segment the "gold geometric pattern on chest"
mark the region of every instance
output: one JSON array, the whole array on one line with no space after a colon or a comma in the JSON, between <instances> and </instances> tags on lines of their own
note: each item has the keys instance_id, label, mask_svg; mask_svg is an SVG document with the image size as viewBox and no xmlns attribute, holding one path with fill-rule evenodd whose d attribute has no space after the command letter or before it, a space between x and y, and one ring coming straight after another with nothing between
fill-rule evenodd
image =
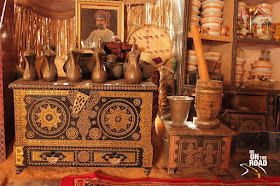
<instances>
[{"instance_id":1,"label":"gold geometric pattern on chest","mask_svg":"<svg viewBox=\"0 0 280 186\"><path fill-rule=\"evenodd\" d=\"M126 100L122 99L115 99L111 101L109 101L103 105L98 114L98 125L99 123L101 129L105 135L111 138L118 139L122 139L132 135L138 126L139 122L139 118L137 110L133 104Z\"/></svg>"},{"instance_id":2,"label":"gold geometric pattern on chest","mask_svg":"<svg viewBox=\"0 0 280 186\"><path fill-rule=\"evenodd\" d=\"M28 115L28 123L32 130L33 131L38 135L42 137L52 138L60 135L65 132L66 128L67 129L70 122L70 113L68 108L63 102L58 99L49 97L45 97L37 100L31 104L28 110L27 117Z\"/></svg>"},{"instance_id":3,"label":"gold geometric pattern on chest","mask_svg":"<svg viewBox=\"0 0 280 186\"><path fill-rule=\"evenodd\" d=\"M131 115L129 110L126 107L123 109L122 110L120 106L116 106L116 108L115 109L111 107L108 111L109 113L104 116L107 118L106 123L111 131L114 130L118 133L120 133L122 129L123 130L126 131L132 123L131 119L132 115Z\"/></svg>"},{"instance_id":4,"label":"gold geometric pattern on chest","mask_svg":"<svg viewBox=\"0 0 280 186\"><path fill-rule=\"evenodd\" d=\"M47 107L45 109L42 105L40 108L40 112L34 114L38 115L37 116L36 122L40 123L41 124L40 127L42 128L46 127L50 132L52 128L58 128L58 123L60 123L62 122L60 118L60 116L63 114L57 112L58 107L56 107L52 108L49 103L48 105L47 103Z\"/></svg>"}]
</instances>

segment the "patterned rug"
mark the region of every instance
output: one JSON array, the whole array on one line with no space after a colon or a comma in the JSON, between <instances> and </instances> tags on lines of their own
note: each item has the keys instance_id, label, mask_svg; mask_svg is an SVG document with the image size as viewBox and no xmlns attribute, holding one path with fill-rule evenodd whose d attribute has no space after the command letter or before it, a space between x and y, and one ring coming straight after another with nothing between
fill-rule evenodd
<instances>
[{"instance_id":1,"label":"patterned rug","mask_svg":"<svg viewBox=\"0 0 280 186\"><path fill-rule=\"evenodd\" d=\"M255 179L240 181L221 181L217 179L211 180L207 180L194 178L188 179L174 179L170 180L158 179L149 178L139 179L124 179L111 177L93 173L93 174L78 176L68 176L63 178L60 183L60 186L117 186L115 185L122 186L184 186L188 185L195 186L205 186L203 185L212 186L265 186L280 186L280 178L272 177L267 177Z\"/></svg>"}]
</instances>

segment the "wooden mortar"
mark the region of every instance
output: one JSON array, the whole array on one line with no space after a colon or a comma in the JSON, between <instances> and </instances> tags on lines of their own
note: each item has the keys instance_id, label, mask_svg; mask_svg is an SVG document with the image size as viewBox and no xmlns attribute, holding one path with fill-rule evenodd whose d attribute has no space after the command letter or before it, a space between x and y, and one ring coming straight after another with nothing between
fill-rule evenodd
<instances>
[{"instance_id":1,"label":"wooden mortar","mask_svg":"<svg viewBox=\"0 0 280 186\"><path fill-rule=\"evenodd\" d=\"M195 108L198 116L194 120L194 124L199 128L204 128L208 129L215 128L219 126L220 122L217 117L221 109L222 98L223 88L223 81L213 81L215 80L210 81L207 65L205 60L204 55L202 44L200 36L198 29L195 25L191 25L191 29L193 36L194 45L196 53L197 59L198 68L200 80L197 81L195 97Z\"/></svg>"}]
</instances>

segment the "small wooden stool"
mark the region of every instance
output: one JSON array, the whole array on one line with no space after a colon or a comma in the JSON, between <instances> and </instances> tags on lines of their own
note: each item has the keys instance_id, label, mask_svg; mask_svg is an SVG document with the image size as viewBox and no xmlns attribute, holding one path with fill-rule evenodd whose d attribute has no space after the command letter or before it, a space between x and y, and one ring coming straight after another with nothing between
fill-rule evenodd
<instances>
[{"instance_id":1,"label":"small wooden stool","mask_svg":"<svg viewBox=\"0 0 280 186\"><path fill-rule=\"evenodd\" d=\"M221 175L226 175L229 169L230 153L232 136L236 135L236 133L224 125L222 123L217 129L199 129L194 126L192 122L187 123L186 127L176 127L171 125L172 121L163 120L164 125L165 129L164 146L164 158L170 175L174 174L177 167L202 168L207 168L214 169L214 171Z\"/></svg>"}]
</instances>

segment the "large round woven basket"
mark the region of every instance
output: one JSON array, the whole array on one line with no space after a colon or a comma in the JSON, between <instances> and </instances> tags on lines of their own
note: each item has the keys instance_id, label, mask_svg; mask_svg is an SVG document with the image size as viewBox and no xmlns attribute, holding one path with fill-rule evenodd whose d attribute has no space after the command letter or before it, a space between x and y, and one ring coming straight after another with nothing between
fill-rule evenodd
<instances>
[{"instance_id":1,"label":"large round woven basket","mask_svg":"<svg viewBox=\"0 0 280 186\"><path fill-rule=\"evenodd\" d=\"M147 59L144 61L151 62L154 67L160 67L165 62L172 57L172 42L169 35L161 28L157 26L151 25L146 25L137 29L129 36L127 41L129 44L133 44L135 37L137 48L140 52L144 52L152 55L145 55L147 56L151 56L151 58L155 58L160 57L163 61L158 63L152 62L150 61L152 60Z\"/></svg>"}]
</instances>

